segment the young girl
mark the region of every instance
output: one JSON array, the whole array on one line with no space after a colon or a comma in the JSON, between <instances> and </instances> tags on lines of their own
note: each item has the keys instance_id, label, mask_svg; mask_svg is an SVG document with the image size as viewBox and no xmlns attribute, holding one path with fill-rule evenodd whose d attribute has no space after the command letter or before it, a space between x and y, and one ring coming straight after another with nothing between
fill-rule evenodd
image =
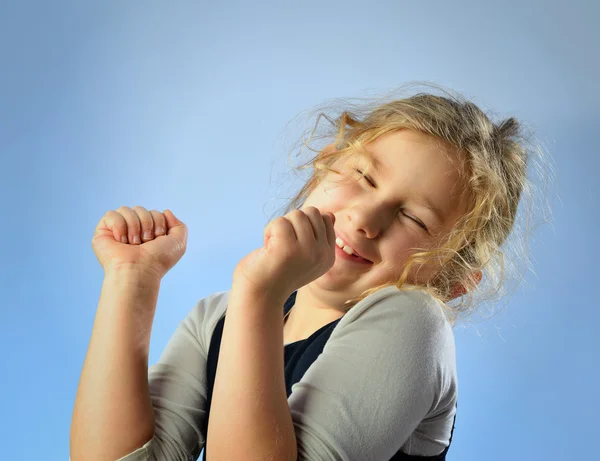
<instances>
[{"instance_id":1,"label":"young girl","mask_svg":"<svg viewBox=\"0 0 600 461\"><path fill-rule=\"evenodd\" d=\"M202 298L177 329L158 362L147 371L151 329L161 277L180 259L186 249L187 227L170 212L123 207L105 214L96 229L92 245L106 275L75 403L71 429L71 460L196 460L204 447L207 460L444 460L451 442L457 407L457 374L452 326L460 313L469 309L465 294L474 292L483 275L501 257L500 247L511 231L526 178L529 152L520 141L520 126L513 117L495 125L476 105L459 98L422 93L364 109L365 113L343 111L326 137L330 142L312 159L313 174L282 215L271 221L264 230L264 246L245 257L235 268L231 290Z\"/></svg>"}]
</instances>

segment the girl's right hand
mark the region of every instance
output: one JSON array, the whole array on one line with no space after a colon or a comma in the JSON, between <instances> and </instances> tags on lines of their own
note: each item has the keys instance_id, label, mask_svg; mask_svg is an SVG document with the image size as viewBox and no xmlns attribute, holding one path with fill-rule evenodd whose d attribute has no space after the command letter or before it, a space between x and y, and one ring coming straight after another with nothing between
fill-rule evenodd
<instances>
[{"instance_id":1,"label":"girl's right hand","mask_svg":"<svg viewBox=\"0 0 600 461\"><path fill-rule=\"evenodd\" d=\"M101 219L95 230L92 242L92 246L98 260L106 272L119 268L131 269L160 279L178 262L185 252L187 243L187 226L175 217L171 211L167 209L162 213L154 210L148 211L139 205L132 208L123 206L114 211L108 211ZM149 235L144 234L149 231Z\"/></svg>"}]
</instances>

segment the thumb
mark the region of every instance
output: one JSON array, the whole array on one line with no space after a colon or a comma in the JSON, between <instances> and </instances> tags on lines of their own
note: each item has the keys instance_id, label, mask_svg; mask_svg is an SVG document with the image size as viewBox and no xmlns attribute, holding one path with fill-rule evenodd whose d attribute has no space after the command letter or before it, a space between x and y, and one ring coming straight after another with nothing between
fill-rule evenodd
<instances>
[{"instance_id":1,"label":"thumb","mask_svg":"<svg viewBox=\"0 0 600 461\"><path fill-rule=\"evenodd\" d=\"M187 226L174 215L171 210L167 209L163 211L167 224L167 235L172 236L179 240L183 242L187 242Z\"/></svg>"}]
</instances>

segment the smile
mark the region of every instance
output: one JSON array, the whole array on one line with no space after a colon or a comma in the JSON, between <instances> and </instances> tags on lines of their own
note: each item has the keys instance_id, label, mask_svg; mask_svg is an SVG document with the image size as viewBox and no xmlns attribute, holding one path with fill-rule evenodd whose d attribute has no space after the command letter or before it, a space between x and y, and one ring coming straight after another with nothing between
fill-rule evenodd
<instances>
[{"instance_id":1,"label":"smile","mask_svg":"<svg viewBox=\"0 0 600 461\"><path fill-rule=\"evenodd\" d=\"M356 254L356 252L349 246L345 244L343 240L338 237L336 240L336 254L342 257L343 259L352 261L363 264L370 264L372 262Z\"/></svg>"}]
</instances>

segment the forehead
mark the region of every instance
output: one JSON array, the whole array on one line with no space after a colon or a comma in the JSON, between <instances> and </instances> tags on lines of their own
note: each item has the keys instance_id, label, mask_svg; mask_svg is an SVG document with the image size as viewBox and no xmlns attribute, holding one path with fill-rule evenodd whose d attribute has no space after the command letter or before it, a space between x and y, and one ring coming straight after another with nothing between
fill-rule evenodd
<instances>
[{"instance_id":1,"label":"forehead","mask_svg":"<svg viewBox=\"0 0 600 461\"><path fill-rule=\"evenodd\" d=\"M374 165L383 174L392 170L399 159L416 163L422 163L426 164L435 162L439 166L444 166L450 169L462 170L461 157L457 150L441 139L414 130L404 129L383 135L365 146L367 151L371 154Z\"/></svg>"}]
</instances>

